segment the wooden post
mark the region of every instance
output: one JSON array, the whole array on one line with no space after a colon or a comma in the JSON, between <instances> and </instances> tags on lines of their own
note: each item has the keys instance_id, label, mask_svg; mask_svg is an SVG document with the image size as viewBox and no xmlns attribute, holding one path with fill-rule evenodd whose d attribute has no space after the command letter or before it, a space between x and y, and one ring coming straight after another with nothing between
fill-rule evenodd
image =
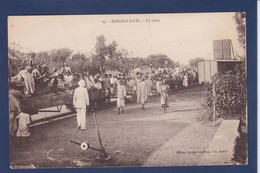
<instances>
[{"instance_id":1,"label":"wooden post","mask_svg":"<svg viewBox=\"0 0 260 173\"><path fill-rule=\"evenodd\" d=\"M96 117L95 112L95 110L92 110L92 114L94 118L95 126L96 124L96 129L99 141L100 145L102 150L104 150L104 147L103 147L100 135L98 126Z\"/></svg>"},{"instance_id":2,"label":"wooden post","mask_svg":"<svg viewBox=\"0 0 260 173\"><path fill-rule=\"evenodd\" d=\"M216 104L215 106L216 102L216 94L215 85L215 81L213 81L213 89L212 87L213 91L213 119L215 123L216 117Z\"/></svg>"}]
</instances>

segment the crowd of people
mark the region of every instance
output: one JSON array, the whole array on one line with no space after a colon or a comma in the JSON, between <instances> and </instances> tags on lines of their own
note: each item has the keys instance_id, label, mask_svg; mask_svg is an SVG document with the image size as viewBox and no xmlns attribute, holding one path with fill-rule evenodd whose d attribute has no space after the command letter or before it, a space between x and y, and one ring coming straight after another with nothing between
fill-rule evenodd
<instances>
[{"instance_id":1,"label":"crowd of people","mask_svg":"<svg viewBox=\"0 0 260 173\"><path fill-rule=\"evenodd\" d=\"M125 102L127 94L132 96L132 100L141 105L141 109L145 110L145 104L150 101L153 95L161 96L161 105L165 104L168 108L169 104L169 100L168 91L177 89L181 87L187 87L196 83L197 81L197 74L195 69L186 67L182 69L178 67L174 68L161 67L157 69L151 69L145 72L140 71L127 74L119 74L115 75L102 73L91 74L87 71L82 72L81 74L77 73L73 74L71 69L66 63L58 70L54 67L51 71L46 64L41 66L29 61L26 65L24 69L19 72L16 76L13 76L11 82L15 83L17 87L21 83L22 92L25 97L32 97L36 95L41 95L49 92L53 92L55 93L67 90L74 90L73 105L76 109L77 112L78 128L85 129L86 119L85 117L88 105L90 104L90 96L93 90L104 90L108 103L112 97L117 98L117 102L118 114L124 113ZM10 112L16 112L20 108L16 108L16 102L12 96L9 96L9 101L13 102ZM18 116L16 117L23 119L28 119L28 117L22 118ZM17 112L26 112L21 109ZM23 120L22 123L29 122ZM20 131L18 135L22 135ZM12 117L15 117L12 113Z\"/></svg>"},{"instance_id":2,"label":"crowd of people","mask_svg":"<svg viewBox=\"0 0 260 173\"><path fill-rule=\"evenodd\" d=\"M109 98L112 96L116 96L117 100L117 104L118 114L124 113L125 103L126 97L128 94L132 95L132 99L137 103L141 105L141 109L144 110L147 102L151 101L151 96L156 95L161 97L161 105L166 105L166 107L169 107L169 98L168 91L173 90L181 86L179 84L181 80L182 87L187 87L196 83L197 77L196 70L189 68L185 68L181 70L177 68L173 70L168 68L160 68L155 71L151 69L150 72L143 73L141 72L134 73L127 75L119 74L115 77L111 74L97 74L93 76L87 72L81 75L81 79L78 83L79 87L75 91L73 104L77 111L78 128L85 129L86 120L85 117L87 109L86 105L89 106L89 96L87 91L91 92L90 88L98 83L98 89L104 88L107 92L105 93L109 94ZM76 93L81 90L81 95ZM177 79L181 79L179 82ZM80 103L81 106L77 105Z\"/></svg>"}]
</instances>

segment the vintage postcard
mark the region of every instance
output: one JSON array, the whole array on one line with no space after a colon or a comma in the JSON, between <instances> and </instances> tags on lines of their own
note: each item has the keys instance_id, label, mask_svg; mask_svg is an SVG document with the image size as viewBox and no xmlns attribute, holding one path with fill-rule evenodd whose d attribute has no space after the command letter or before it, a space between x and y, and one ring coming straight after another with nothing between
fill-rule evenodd
<instances>
[{"instance_id":1,"label":"vintage postcard","mask_svg":"<svg viewBox=\"0 0 260 173\"><path fill-rule=\"evenodd\" d=\"M77 168L100 167L135 167L244 165L248 164L247 72L246 12L215 12L213 13L170 13L103 15L46 15L24 16L8 16L8 73L9 101L10 169L44 168Z\"/></svg>"}]
</instances>

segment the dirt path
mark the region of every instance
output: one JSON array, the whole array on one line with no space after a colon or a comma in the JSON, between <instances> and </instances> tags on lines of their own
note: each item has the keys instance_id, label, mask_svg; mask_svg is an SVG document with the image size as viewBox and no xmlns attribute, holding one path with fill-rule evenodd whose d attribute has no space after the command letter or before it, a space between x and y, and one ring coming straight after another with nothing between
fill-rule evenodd
<instances>
[{"instance_id":1,"label":"dirt path","mask_svg":"<svg viewBox=\"0 0 260 173\"><path fill-rule=\"evenodd\" d=\"M83 131L76 129L76 117L72 117L49 123L36 126L31 129L31 136L27 139L12 139L10 147L10 159L11 165L27 165L32 164L38 168L49 167L92 167L115 166L166 166L197 165L203 155L198 151L202 151L208 146L218 128L204 125L195 119L199 115L201 107L201 91L194 91L190 92L185 92L171 95L171 106L165 115L159 104L159 98L153 98L153 102L147 104L145 110L141 110L140 105L132 104L127 105L125 114L116 115L116 107L105 108L97 111L97 118L103 144L106 150L112 158L111 161L104 163L93 162L99 153L93 150L82 151L79 146L68 142L71 140L79 142L86 141L93 147L99 148L99 145L94 122L93 117L88 114L87 130ZM195 151L198 153L188 153L188 151Z\"/></svg>"}]
</instances>

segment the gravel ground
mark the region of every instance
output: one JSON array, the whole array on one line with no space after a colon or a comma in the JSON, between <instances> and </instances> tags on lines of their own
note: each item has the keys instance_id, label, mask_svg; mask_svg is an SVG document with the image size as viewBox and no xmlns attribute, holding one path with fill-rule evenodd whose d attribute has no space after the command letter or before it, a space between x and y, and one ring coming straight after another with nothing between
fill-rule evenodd
<instances>
[{"instance_id":1,"label":"gravel ground","mask_svg":"<svg viewBox=\"0 0 260 173\"><path fill-rule=\"evenodd\" d=\"M171 103L170 108L165 115L159 103L159 98L152 98L151 102L147 104L145 110L141 110L140 105L134 104L127 104L124 114L116 115L116 107L108 107L97 111L96 115L103 144L106 150L113 159L103 163L93 161L100 153L90 149L86 151L81 150L79 146L70 142L70 140L78 142L87 141L92 147L99 148L99 143L93 117L90 113L87 117L87 130L80 130L76 128L76 116L44 124L31 128L31 136L28 138L11 138L10 143L10 163L12 166L19 165L28 165L32 164L38 168L88 167L139 166L170 166L197 165L203 154L199 152L205 150L211 141L218 127L209 126L197 120L202 108L201 105L201 91L187 91L170 95ZM197 151L193 153L187 151Z\"/></svg>"}]
</instances>

